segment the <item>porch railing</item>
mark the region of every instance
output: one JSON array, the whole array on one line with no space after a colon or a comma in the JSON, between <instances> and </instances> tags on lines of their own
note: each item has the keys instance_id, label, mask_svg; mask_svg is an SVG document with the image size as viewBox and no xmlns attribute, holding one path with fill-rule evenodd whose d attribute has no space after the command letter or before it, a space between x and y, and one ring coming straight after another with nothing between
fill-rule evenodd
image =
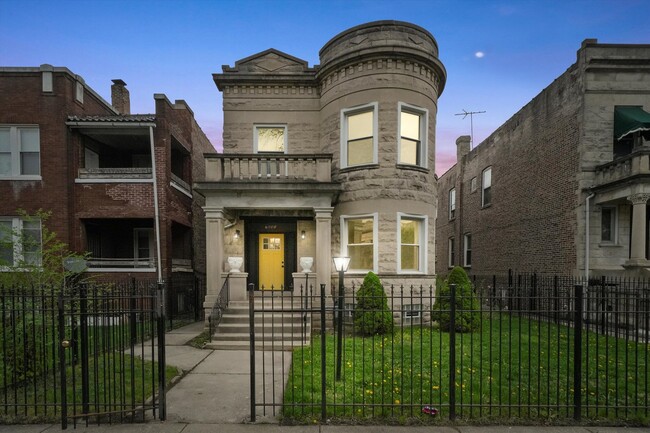
<instances>
[{"instance_id":1,"label":"porch railing","mask_svg":"<svg viewBox=\"0 0 650 433\"><path fill-rule=\"evenodd\" d=\"M624 157L605 164L600 165L596 167L596 185L602 185L607 184L638 175L650 175L650 149L639 149Z\"/></svg>"},{"instance_id":2,"label":"porch railing","mask_svg":"<svg viewBox=\"0 0 650 433\"><path fill-rule=\"evenodd\" d=\"M331 182L331 154L302 154L298 155L282 154L267 155L261 154L215 154L205 156L206 166L206 181L255 181L266 182L270 181Z\"/></svg>"},{"instance_id":3,"label":"porch railing","mask_svg":"<svg viewBox=\"0 0 650 433\"><path fill-rule=\"evenodd\" d=\"M132 258L88 258L88 266L90 269L97 268L156 268L155 258L140 259Z\"/></svg>"},{"instance_id":4,"label":"porch railing","mask_svg":"<svg viewBox=\"0 0 650 433\"><path fill-rule=\"evenodd\" d=\"M152 178L152 169L150 168L122 167L124 168L80 168L78 172L78 178L83 179L148 179Z\"/></svg>"}]
</instances>

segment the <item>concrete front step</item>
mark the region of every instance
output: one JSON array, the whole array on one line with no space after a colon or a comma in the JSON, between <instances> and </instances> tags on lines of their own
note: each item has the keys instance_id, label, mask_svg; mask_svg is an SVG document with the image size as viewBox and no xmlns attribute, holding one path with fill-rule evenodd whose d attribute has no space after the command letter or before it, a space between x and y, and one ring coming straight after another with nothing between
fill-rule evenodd
<instances>
[{"instance_id":1,"label":"concrete front step","mask_svg":"<svg viewBox=\"0 0 650 433\"><path fill-rule=\"evenodd\" d=\"M308 342L293 341L289 342L260 342L256 341L255 345L255 349L261 351L290 351L304 346L308 344ZM213 339L212 343L207 343L205 347L206 349L219 350L250 350L250 341L218 341Z\"/></svg>"},{"instance_id":2,"label":"concrete front step","mask_svg":"<svg viewBox=\"0 0 650 433\"><path fill-rule=\"evenodd\" d=\"M303 322L283 323L278 323L272 328L262 323L255 323L255 333L260 335L268 333L277 333L292 334L301 333L304 328L309 333L311 327L309 321L303 325ZM215 331L215 335L234 332L239 333L250 333L250 325L247 323L236 323L222 322Z\"/></svg>"}]
</instances>

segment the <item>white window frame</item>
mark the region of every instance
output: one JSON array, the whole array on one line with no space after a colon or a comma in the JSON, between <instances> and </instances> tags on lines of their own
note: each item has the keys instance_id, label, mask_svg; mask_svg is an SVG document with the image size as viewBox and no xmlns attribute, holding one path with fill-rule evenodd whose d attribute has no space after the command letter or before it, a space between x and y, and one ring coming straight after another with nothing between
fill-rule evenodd
<instances>
[{"instance_id":1,"label":"white window frame","mask_svg":"<svg viewBox=\"0 0 650 433\"><path fill-rule=\"evenodd\" d=\"M133 245L134 253L133 257L135 262L139 262L140 260L138 238L139 233L146 233L148 236L148 243L149 257L145 259L147 259L149 263L149 268L154 268L157 260L156 253L156 248L154 232L154 228L133 228Z\"/></svg>"},{"instance_id":2,"label":"white window frame","mask_svg":"<svg viewBox=\"0 0 650 433\"><path fill-rule=\"evenodd\" d=\"M421 322L422 318L423 306L422 304L403 304L401 308L402 318L402 324L406 325L407 324L412 325L414 321L415 323Z\"/></svg>"},{"instance_id":3,"label":"white window frame","mask_svg":"<svg viewBox=\"0 0 650 433\"><path fill-rule=\"evenodd\" d=\"M284 154L288 153L288 129L286 124L255 124L253 132L254 138L254 153L267 154ZM278 152L260 151L258 147L258 141L259 137L258 132L260 128L280 128L284 130L284 151Z\"/></svg>"},{"instance_id":4,"label":"white window frame","mask_svg":"<svg viewBox=\"0 0 650 433\"><path fill-rule=\"evenodd\" d=\"M601 244L610 245L618 245L618 206L602 206L600 215L601 219L600 230ZM602 237L602 223L603 225L602 216L602 212L605 210L610 210L612 213L612 218L610 230L611 232L611 240L604 240Z\"/></svg>"},{"instance_id":5,"label":"white window frame","mask_svg":"<svg viewBox=\"0 0 650 433\"><path fill-rule=\"evenodd\" d=\"M398 119L397 142L397 158L399 164L416 166L417 167L428 168L428 133L428 120L429 114L427 109L402 102L398 102ZM420 116L420 149L418 157L421 162L418 164L412 164L403 162L399 159L401 156L401 114L403 111Z\"/></svg>"},{"instance_id":6,"label":"white window frame","mask_svg":"<svg viewBox=\"0 0 650 433\"><path fill-rule=\"evenodd\" d=\"M450 237L449 239L448 237L448 267L452 269L455 265L455 256L455 239L454 237Z\"/></svg>"},{"instance_id":7,"label":"white window frame","mask_svg":"<svg viewBox=\"0 0 650 433\"><path fill-rule=\"evenodd\" d=\"M376 102L343 109L341 111L340 123L341 127L340 136L340 160L341 168L354 167L362 167L364 166L378 163L378 103ZM347 160L348 126L348 116L369 111L372 111L373 115L373 159L371 162L362 164L349 165Z\"/></svg>"},{"instance_id":8,"label":"white window frame","mask_svg":"<svg viewBox=\"0 0 650 433\"><path fill-rule=\"evenodd\" d=\"M428 245L427 241L428 227L428 216L403 213L397 213L397 274L424 274L428 268L427 258L428 256ZM408 220L418 221L420 226L419 235L419 270L403 270L401 263L401 249L402 245L401 238L401 222L403 219Z\"/></svg>"},{"instance_id":9,"label":"white window frame","mask_svg":"<svg viewBox=\"0 0 650 433\"><path fill-rule=\"evenodd\" d=\"M472 262L471 255L472 250L471 246L468 250L468 237L470 240L470 244L471 242L471 237L472 237L471 233L465 233L463 236L463 267L465 267L469 268L472 266ZM470 259L468 262L468 251L470 254Z\"/></svg>"},{"instance_id":10,"label":"white window frame","mask_svg":"<svg viewBox=\"0 0 650 433\"><path fill-rule=\"evenodd\" d=\"M451 220L455 219L456 203L456 192L455 188L451 188L449 191L448 197L449 203L449 210L448 214L449 216L449 220Z\"/></svg>"},{"instance_id":11,"label":"white window frame","mask_svg":"<svg viewBox=\"0 0 650 433\"><path fill-rule=\"evenodd\" d=\"M39 125L29 124L8 125L0 124L0 129L9 129L9 138L11 158L11 173L7 175L0 174L0 180L42 180L41 153L40 129ZM25 175L21 174L21 153L20 130L23 129L36 129L38 134L39 156L39 175L29 174Z\"/></svg>"},{"instance_id":12,"label":"white window frame","mask_svg":"<svg viewBox=\"0 0 650 433\"><path fill-rule=\"evenodd\" d=\"M24 263L23 245L21 239L23 228L24 218L18 217L0 216L0 221L11 222L11 229L12 243L14 252L13 257L13 264L6 266L0 265L0 272L16 271L19 264ZM31 220L39 223L41 243L40 247L41 253L41 257L38 264L30 265L30 267L40 267L42 264L42 221L38 219Z\"/></svg>"},{"instance_id":13,"label":"white window frame","mask_svg":"<svg viewBox=\"0 0 650 433\"><path fill-rule=\"evenodd\" d=\"M370 214L348 215L341 215L340 220L340 254L344 257L349 257L348 250L348 241L347 237L348 229L348 220L366 219L371 218L373 219L373 269L354 269L350 268L346 273L353 274L364 274L370 271L377 273L378 265L378 213L372 213Z\"/></svg>"},{"instance_id":14,"label":"white window frame","mask_svg":"<svg viewBox=\"0 0 650 433\"><path fill-rule=\"evenodd\" d=\"M492 196L491 192L492 186L492 167L488 165L482 172L481 196L481 206L484 207L488 206L492 204ZM488 187L490 190L490 199L489 203L486 203L485 198L485 192ZM486 186L485 177L489 171L490 179L489 185Z\"/></svg>"}]
</instances>

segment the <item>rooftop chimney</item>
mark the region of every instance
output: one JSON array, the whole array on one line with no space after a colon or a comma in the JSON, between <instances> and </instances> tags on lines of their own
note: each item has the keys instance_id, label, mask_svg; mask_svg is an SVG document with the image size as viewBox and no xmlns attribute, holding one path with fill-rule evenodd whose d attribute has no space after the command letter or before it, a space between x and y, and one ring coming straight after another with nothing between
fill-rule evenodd
<instances>
[{"instance_id":1,"label":"rooftop chimney","mask_svg":"<svg viewBox=\"0 0 650 433\"><path fill-rule=\"evenodd\" d=\"M130 114L130 97L128 89L126 89L126 84L123 80L119 79L113 79L112 81L113 83L111 87L111 98L113 107L121 114Z\"/></svg>"},{"instance_id":2,"label":"rooftop chimney","mask_svg":"<svg viewBox=\"0 0 650 433\"><path fill-rule=\"evenodd\" d=\"M462 158L470 152L470 145L471 137L467 135L459 136L456 141L457 149L457 163L460 164L462 160Z\"/></svg>"}]
</instances>

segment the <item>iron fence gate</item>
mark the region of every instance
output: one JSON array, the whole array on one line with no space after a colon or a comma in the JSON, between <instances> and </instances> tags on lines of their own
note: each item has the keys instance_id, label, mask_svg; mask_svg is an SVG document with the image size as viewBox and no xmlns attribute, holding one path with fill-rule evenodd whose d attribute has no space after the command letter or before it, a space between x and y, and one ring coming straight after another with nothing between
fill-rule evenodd
<instances>
[{"instance_id":1,"label":"iron fence gate","mask_svg":"<svg viewBox=\"0 0 650 433\"><path fill-rule=\"evenodd\" d=\"M85 423L106 423L143 420L149 411L154 418L165 419L165 347L164 288L162 284L156 285L147 284L139 286L133 282L125 287L90 286L83 284L60 294L58 298L58 333L59 337L58 364L60 382L61 426L65 430L71 420L75 427L80 420Z\"/></svg>"}]
</instances>

